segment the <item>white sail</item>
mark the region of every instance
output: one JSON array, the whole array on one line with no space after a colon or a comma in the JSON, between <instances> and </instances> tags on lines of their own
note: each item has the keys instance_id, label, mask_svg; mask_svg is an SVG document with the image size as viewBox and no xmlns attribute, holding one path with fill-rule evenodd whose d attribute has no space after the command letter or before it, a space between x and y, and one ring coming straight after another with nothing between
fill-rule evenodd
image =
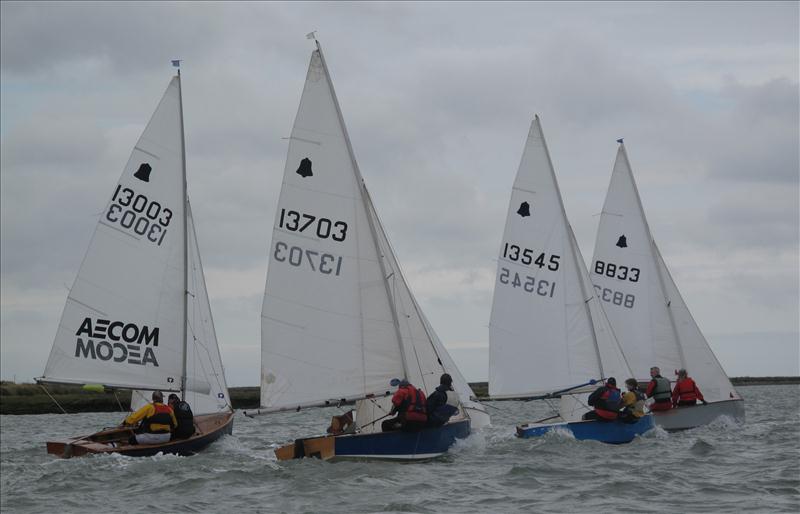
<instances>
[{"instance_id":1,"label":"white sail","mask_svg":"<svg viewBox=\"0 0 800 514\"><path fill-rule=\"evenodd\" d=\"M356 400L391 393L390 379L403 378L430 393L447 367L439 360L443 352L434 344L435 335L423 317L406 283L359 172L321 50L315 50L312 55L299 109L292 132L272 239L262 315L262 358L261 401L264 411L280 410L337 403L339 399Z\"/></svg>"},{"instance_id":2,"label":"white sail","mask_svg":"<svg viewBox=\"0 0 800 514\"><path fill-rule=\"evenodd\" d=\"M51 382L96 383L112 386L180 391L183 361L182 332L184 316L184 211L182 138L179 83L177 76L171 82L136 146L101 216L78 274L68 296L42 380Z\"/></svg>"},{"instance_id":3,"label":"white sail","mask_svg":"<svg viewBox=\"0 0 800 514\"><path fill-rule=\"evenodd\" d=\"M544 394L610 376L628 378L631 374L591 287L584 262L567 219L555 175L539 121L537 116L532 123L513 188L499 257L490 324L490 355L489 390L492 397L520 397Z\"/></svg>"},{"instance_id":4,"label":"white sail","mask_svg":"<svg viewBox=\"0 0 800 514\"><path fill-rule=\"evenodd\" d=\"M188 279L187 342L186 368L187 372L185 398L190 405L194 414L206 414L232 410L231 406L208 297L193 217L189 205L187 222L188 242ZM131 407L134 411L151 400L150 391L137 390L132 393Z\"/></svg>"},{"instance_id":5,"label":"white sail","mask_svg":"<svg viewBox=\"0 0 800 514\"><path fill-rule=\"evenodd\" d=\"M600 221L590 275L597 294L603 301L608 318L629 363L640 379L647 379L650 366L660 366L663 376L671 376L678 368L687 368L708 401L714 401L739 397L693 319L672 278L650 232L624 145L620 144Z\"/></svg>"}]
</instances>

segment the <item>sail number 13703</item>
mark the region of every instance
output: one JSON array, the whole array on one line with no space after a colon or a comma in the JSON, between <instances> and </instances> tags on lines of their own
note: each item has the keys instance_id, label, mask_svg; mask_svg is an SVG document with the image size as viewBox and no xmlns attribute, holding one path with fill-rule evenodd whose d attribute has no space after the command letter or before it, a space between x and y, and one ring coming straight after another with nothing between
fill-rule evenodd
<instances>
[{"instance_id":1,"label":"sail number 13703","mask_svg":"<svg viewBox=\"0 0 800 514\"><path fill-rule=\"evenodd\" d=\"M304 232L308 229L322 239L332 238L335 241L341 242L345 240L347 233L348 226L346 222L342 221L333 221L327 218L282 208L279 217L278 226L292 232Z\"/></svg>"}]
</instances>

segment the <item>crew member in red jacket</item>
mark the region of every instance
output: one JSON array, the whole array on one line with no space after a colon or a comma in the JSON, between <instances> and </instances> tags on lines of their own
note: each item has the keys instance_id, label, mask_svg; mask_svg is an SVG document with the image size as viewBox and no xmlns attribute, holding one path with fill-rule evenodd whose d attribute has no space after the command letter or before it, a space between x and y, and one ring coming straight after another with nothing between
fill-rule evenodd
<instances>
[{"instance_id":1,"label":"crew member in red jacket","mask_svg":"<svg viewBox=\"0 0 800 514\"><path fill-rule=\"evenodd\" d=\"M389 415L397 413L396 417L383 421L381 427L384 432L397 430L410 431L414 431L419 430L425 427L427 419L426 410L426 398L424 392L416 388L405 379L400 381L398 389L392 398L392 408Z\"/></svg>"},{"instance_id":2,"label":"crew member in red jacket","mask_svg":"<svg viewBox=\"0 0 800 514\"><path fill-rule=\"evenodd\" d=\"M686 369L680 369L678 373L678 379L672 393L672 402L675 407L696 405L698 400L707 405L701 392L692 378L688 377Z\"/></svg>"},{"instance_id":3,"label":"crew member in red jacket","mask_svg":"<svg viewBox=\"0 0 800 514\"><path fill-rule=\"evenodd\" d=\"M621 395L619 390L616 386L616 381L614 377L608 377L604 385L599 387L589 396L588 401L589 406L595 407L593 411L586 412L582 417L583 420L614 421L618 418L621 405Z\"/></svg>"}]
</instances>

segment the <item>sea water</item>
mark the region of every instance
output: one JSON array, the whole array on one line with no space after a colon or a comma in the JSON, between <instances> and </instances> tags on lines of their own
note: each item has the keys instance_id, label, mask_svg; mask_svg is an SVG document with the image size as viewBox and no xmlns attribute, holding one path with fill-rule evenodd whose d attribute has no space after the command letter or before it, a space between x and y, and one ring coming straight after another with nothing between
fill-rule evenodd
<instances>
[{"instance_id":1,"label":"sea water","mask_svg":"<svg viewBox=\"0 0 800 514\"><path fill-rule=\"evenodd\" d=\"M120 422L122 414L105 413L0 417L0 509L4 513L167 512L443 512L447 513L574 512L800 512L800 385L738 387L745 400L747 422L741 425L723 418L706 427L671 434L658 429L623 446L575 440L559 432L535 439L514 438L515 424L549 416L549 405L543 402L490 402L493 425L456 444L446 456L423 463L365 462L324 462L314 459L277 462L272 449L296 437L320 434L337 409L310 410L250 418L237 411L233 435L224 437L200 454L189 457L166 455L142 458L107 455L62 460L46 454L44 441L84 433Z\"/></svg>"}]
</instances>

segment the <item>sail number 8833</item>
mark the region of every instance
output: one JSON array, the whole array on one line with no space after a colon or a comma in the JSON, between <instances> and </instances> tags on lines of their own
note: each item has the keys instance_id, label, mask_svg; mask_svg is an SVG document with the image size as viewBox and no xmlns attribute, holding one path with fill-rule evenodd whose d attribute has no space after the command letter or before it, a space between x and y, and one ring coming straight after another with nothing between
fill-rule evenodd
<instances>
[{"instance_id":1,"label":"sail number 8833","mask_svg":"<svg viewBox=\"0 0 800 514\"><path fill-rule=\"evenodd\" d=\"M635 267L631 268L625 266L612 263L607 263L599 260L595 262L594 273L612 278L616 278L620 280L628 280L632 282L637 282L639 279L640 269Z\"/></svg>"}]
</instances>

